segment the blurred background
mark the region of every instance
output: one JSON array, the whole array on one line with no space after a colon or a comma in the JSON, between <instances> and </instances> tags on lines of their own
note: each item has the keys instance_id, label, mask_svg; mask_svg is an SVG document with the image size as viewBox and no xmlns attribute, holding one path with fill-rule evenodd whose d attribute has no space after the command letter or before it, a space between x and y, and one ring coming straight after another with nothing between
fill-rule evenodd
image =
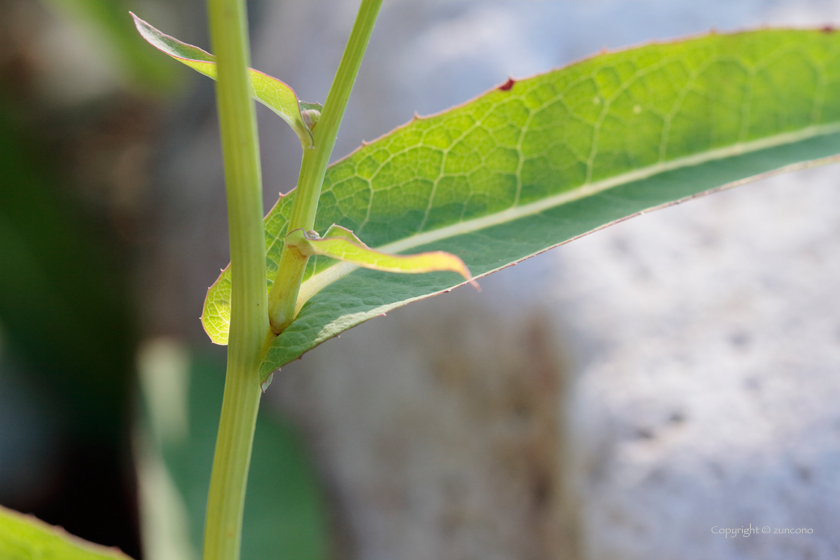
<instances>
[{"instance_id":1,"label":"blurred background","mask_svg":"<svg viewBox=\"0 0 840 560\"><path fill-rule=\"evenodd\" d=\"M779 177L630 220L482 280L482 294L467 288L393 312L332 340L277 374L263 401L251 479L243 558L425 559L834 559L840 552L840 266L840 182L836 165ZM212 82L158 53L135 37L127 10L182 40L209 49L204 5L196 0L0 0L0 503L146 560L197 558L224 364L224 349L209 343L198 320L205 291L229 259L221 159ZM840 4L832 0L386 0L339 137L336 158L420 114L437 112L513 78L542 72L599 51L717 29L840 24ZM291 84L303 100L323 102L357 7L357 0L250 1L254 66ZM301 147L286 125L258 106L266 209L296 182ZM772 534L726 539L712 528L810 529L806 534Z\"/></svg>"}]
</instances>

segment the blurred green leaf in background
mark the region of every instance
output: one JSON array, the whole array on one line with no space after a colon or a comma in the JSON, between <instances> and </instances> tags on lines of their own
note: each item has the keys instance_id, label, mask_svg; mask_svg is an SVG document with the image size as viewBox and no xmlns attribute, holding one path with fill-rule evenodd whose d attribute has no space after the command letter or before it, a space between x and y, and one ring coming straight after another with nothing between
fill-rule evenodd
<instances>
[{"instance_id":1,"label":"blurred green leaf in background","mask_svg":"<svg viewBox=\"0 0 840 560\"><path fill-rule=\"evenodd\" d=\"M177 343L146 346L140 362L143 372L170 368L183 390L170 392L163 409L153 403L168 391L154 393L147 374L139 386L146 400L136 398L136 353L141 331L133 273L140 255L151 242L148 203L153 164L165 125L165 105L191 72L149 48L137 34L128 12L132 9L173 17L185 2L131 2L120 0L11 0L0 4L0 328L0 504L38 517L90 541L120 548L132 557L153 560L198 557L224 372L207 359L190 360ZM311 465L293 428L272 418L259 418L243 558L277 558L277 550L292 551L295 559L319 559L327 557L327 523ZM181 429L160 431L172 419L160 410L183 410ZM137 426L135 412L148 408L153 411ZM190 406L170 406L172 397L182 396Z\"/></svg>"},{"instance_id":2,"label":"blurred green leaf in background","mask_svg":"<svg viewBox=\"0 0 840 560\"><path fill-rule=\"evenodd\" d=\"M41 2L10 0L0 3L0 321L3 343L0 355L0 503L66 529L93 542L118 547L139 558L134 472L127 440L138 328L130 281L144 190L153 151L151 146L162 125L160 99L148 93L171 91L176 75L167 63L145 53L134 34L125 1L56 2L62 9L52 10Z\"/></svg>"},{"instance_id":3,"label":"blurred green leaf in background","mask_svg":"<svg viewBox=\"0 0 840 560\"><path fill-rule=\"evenodd\" d=\"M185 347L170 339L156 339L146 343L140 353L140 381L144 406L143 426L135 432L135 447L138 464L145 551L149 560L173 558L198 560L203 540L204 517L224 382L224 367L204 359L192 358ZM329 532L323 497L301 440L291 425L274 417L264 409L258 418L246 501L242 553L242 559L323 560L328 557Z\"/></svg>"}]
</instances>

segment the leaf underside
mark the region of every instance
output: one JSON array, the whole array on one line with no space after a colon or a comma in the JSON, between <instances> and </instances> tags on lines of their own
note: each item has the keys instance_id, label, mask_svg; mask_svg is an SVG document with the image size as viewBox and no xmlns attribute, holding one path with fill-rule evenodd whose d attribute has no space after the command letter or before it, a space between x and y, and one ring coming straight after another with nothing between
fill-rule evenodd
<instances>
[{"instance_id":1,"label":"leaf underside","mask_svg":"<svg viewBox=\"0 0 840 560\"><path fill-rule=\"evenodd\" d=\"M0 506L0 557L4 560L57 559L68 560L130 560L130 558L118 550L93 544L68 534L61 528L48 525L31 516L18 513Z\"/></svg>"},{"instance_id":2,"label":"leaf underside","mask_svg":"<svg viewBox=\"0 0 840 560\"><path fill-rule=\"evenodd\" d=\"M769 173L835 160L840 152L840 34L814 30L765 30L725 35L715 35L603 54L539 76L506 84L443 114L415 119L329 167L315 225L319 232L334 222L353 231L370 246L388 252L443 250L459 256L477 278L632 215ZM262 366L263 377L322 342L366 320L414 300L441 293L464 282L454 274L445 272L406 276L361 269L323 257L313 257L301 288L300 313L288 329L276 338ZM204 328L215 343L226 344L229 319L230 273L227 268L208 292L203 317ZM280 199L266 218L268 288L276 272L295 192Z\"/></svg>"}]
</instances>

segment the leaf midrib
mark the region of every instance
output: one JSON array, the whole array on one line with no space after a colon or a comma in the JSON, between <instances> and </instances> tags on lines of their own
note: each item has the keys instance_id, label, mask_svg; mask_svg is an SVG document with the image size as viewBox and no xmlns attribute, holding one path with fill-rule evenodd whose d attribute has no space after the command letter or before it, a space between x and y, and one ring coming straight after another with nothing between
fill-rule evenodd
<instances>
[{"instance_id":1,"label":"leaf midrib","mask_svg":"<svg viewBox=\"0 0 840 560\"><path fill-rule=\"evenodd\" d=\"M577 188L520 206L513 206L504 210L417 234L376 248L384 252L398 253L459 235L470 233L537 214L564 204L578 200L633 182L646 179L662 173L787 145L840 132L840 122L826 125L812 126L792 132L779 134L748 142L741 142L728 146L662 162L595 182L587 182ZM302 283L297 307L299 311L303 304L327 286L354 271L358 266L348 263L338 263L326 269L314 274Z\"/></svg>"}]
</instances>

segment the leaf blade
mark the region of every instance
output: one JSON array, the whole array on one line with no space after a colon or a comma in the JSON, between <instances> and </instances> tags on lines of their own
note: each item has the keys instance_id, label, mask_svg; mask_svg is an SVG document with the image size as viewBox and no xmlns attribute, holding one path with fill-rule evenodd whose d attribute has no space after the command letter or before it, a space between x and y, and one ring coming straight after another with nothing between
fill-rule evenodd
<instances>
[{"instance_id":1,"label":"leaf blade","mask_svg":"<svg viewBox=\"0 0 840 560\"><path fill-rule=\"evenodd\" d=\"M840 150L840 42L837 35L816 31L766 30L728 35L713 35L670 44L658 44L597 56L551 73L504 85L460 107L432 117L413 121L333 165L327 172L316 229L333 222L354 230L372 247L389 252L443 250L459 255L478 277L630 216L783 168L823 159L834 161ZM311 267L301 288L300 316L275 342L264 365L265 374L348 327L416 299L451 289L456 284L437 275L399 279L317 260ZM291 195L281 199L266 219L268 268L276 261ZM364 288L377 295L346 296Z\"/></svg>"},{"instance_id":2,"label":"leaf blade","mask_svg":"<svg viewBox=\"0 0 840 560\"><path fill-rule=\"evenodd\" d=\"M252 96L281 117L295 131L304 147L314 147L312 131L306 121L309 117L303 112L314 110L319 111L320 105L308 103L301 103L293 89L283 82L260 71L248 69L252 88ZM202 49L180 41L158 30L131 12L137 30L146 41L157 49L202 74L215 80L217 76L215 57Z\"/></svg>"},{"instance_id":3,"label":"leaf blade","mask_svg":"<svg viewBox=\"0 0 840 560\"><path fill-rule=\"evenodd\" d=\"M9 560L27 560L31 558L59 558L71 560L130 560L130 558L117 549L97 545L71 535L59 527L50 526L32 516L19 513L0 506L0 557Z\"/></svg>"}]
</instances>

